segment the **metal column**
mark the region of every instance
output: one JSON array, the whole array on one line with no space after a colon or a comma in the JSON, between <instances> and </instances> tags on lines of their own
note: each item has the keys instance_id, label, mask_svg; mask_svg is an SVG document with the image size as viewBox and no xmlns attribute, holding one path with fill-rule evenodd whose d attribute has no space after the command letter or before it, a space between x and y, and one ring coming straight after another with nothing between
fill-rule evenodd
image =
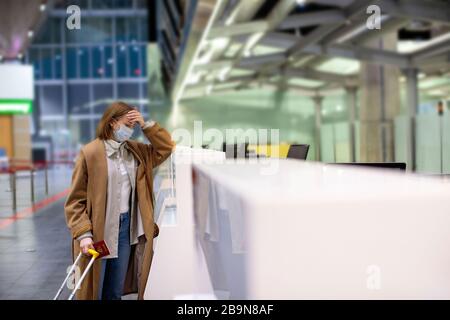
<instances>
[{"instance_id":1,"label":"metal column","mask_svg":"<svg viewBox=\"0 0 450 320\"><path fill-rule=\"evenodd\" d=\"M315 155L316 161L321 161L321 137L320 132L322 121L322 105L323 97L321 96L317 96L313 97L315 112Z\"/></svg>"},{"instance_id":2,"label":"metal column","mask_svg":"<svg viewBox=\"0 0 450 320\"><path fill-rule=\"evenodd\" d=\"M12 198L12 207L14 214L16 213L17 209L17 195L16 191L17 187L17 183L16 178L17 178L16 173L16 171L12 171L10 174L10 186Z\"/></svg>"},{"instance_id":3,"label":"metal column","mask_svg":"<svg viewBox=\"0 0 450 320\"><path fill-rule=\"evenodd\" d=\"M30 188L31 202L33 206L35 202L34 179L34 172L35 172L34 168L31 168L30 171Z\"/></svg>"},{"instance_id":4,"label":"metal column","mask_svg":"<svg viewBox=\"0 0 450 320\"><path fill-rule=\"evenodd\" d=\"M351 163L356 161L356 144L355 131L356 109L356 101L357 97L356 95L357 91L357 87L346 87L347 101L348 115L349 119L350 141L350 159Z\"/></svg>"},{"instance_id":5,"label":"metal column","mask_svg":"<svg viewBox=\"0 0 450 320\"><path fill-rule=\"evenodd\" d=\"M415 152L416 148L415 125L415 118L417 113L418 107L418 80L417 76L419 70L411 68L403 71L405 75L406 79L406 91L407 111L408 119L407 142L407 155L408 171L415 171L416 167L416 159Z\"/></svg>"}]
</instances>

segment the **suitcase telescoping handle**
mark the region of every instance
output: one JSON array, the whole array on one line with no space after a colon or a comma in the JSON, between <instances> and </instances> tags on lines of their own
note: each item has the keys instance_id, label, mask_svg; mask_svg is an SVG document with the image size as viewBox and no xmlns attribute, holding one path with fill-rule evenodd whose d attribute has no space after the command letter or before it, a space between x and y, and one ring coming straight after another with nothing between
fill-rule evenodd
<instances>
[{"instance_id":1,"label":"suitcase telescoping handle","mask_svg":"<svg viewBox=\"0 0 450 320\"><path fill-rule=\"evenodd\" d=\"M88 249L88 253L91 255L91 259L89 263L81 276L79 280L76 284L74 289L70 295L68 299L68 300L72 300L76 292L80 287L84 279L92 266L94 262L100 254L96 250L92 249ZM71 267L67 275L58 291L53 300L57 300L64 288L69 278L75 269L82 255L82 252L80 252L75 261Z\"/></svg>"}]
</instances>

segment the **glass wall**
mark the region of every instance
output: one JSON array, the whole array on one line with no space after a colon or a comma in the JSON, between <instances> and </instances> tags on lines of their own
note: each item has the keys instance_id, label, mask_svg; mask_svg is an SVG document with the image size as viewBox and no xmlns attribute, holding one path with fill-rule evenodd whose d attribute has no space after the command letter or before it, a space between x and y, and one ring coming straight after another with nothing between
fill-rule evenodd
<instances>
[{"instance_id":1,"label":"glass wall","mask_svg":"<svg viewBox=\"0 0 450 320\"><path fill-rule=\"evenodd\" d=\"M336 162L351 162L350 126L348 122L338 122L336 123L331 123L325 124L321 126L321 157L323 162L331 163Z\"/></svg>"},{"instance_id":2,"label":"glass wall","mask_svg":"<svg viewBox=\"0 0 450 320\"><path fill-rule=\"evenodd\" d=\"M450 174L450 113L445 113L441 116L429 113L417 115L415 119L415 127L416 149L415 157L416 161L416 172L427 174L437 174L441 173L446 174ZM334 123L328 123L321 126L321 156L323 162L349 162L351 158L350 155L350 126L348 122L338 122ZM394 122L395 146L395 161L407 163L407 142L408 118L405 116L398 116ZM359 161L359 122L355 122L355 151L356 161Z\"/></svg>"},{"instance_id":3,"label":"glass wall","mask_svg":"<svg viewBox=\"0 0 450 320\"><path fill-rule=\"evenodd\" d=\"M146 115L148 109L147 82L147 13L144 1L120 0L96 1L78 1L60 1L49 13L45 24L35 38L26 55L27 62L34 66L36 98L34 102L34 123L38 135L52 137L55 152L52 159L60 159L66 157L72 159L80 147L94 138L96 125L106 107L113 101L122 100L136 106ZM82 11L81 29L70 30L66 26L66 7L72 4L79 5Z\"/></svg>"}]
</instances>

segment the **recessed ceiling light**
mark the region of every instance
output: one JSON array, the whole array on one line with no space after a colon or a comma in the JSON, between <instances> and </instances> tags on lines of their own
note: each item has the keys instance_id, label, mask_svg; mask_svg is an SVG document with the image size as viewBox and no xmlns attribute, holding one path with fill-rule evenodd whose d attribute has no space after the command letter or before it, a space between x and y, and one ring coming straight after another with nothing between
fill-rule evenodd
<instances>
[{"instance_id":1,"label":"recessed ceiling light","mask_svg":"<svg viewBox=\"0 0 450 320\"><path fill-rule=\"evenodd\" d=\"M39 6L41 12L45 11L46 9L46 4L41 4L40 7Z\"/></svg>"},{"instance_id":2,"label":"recessed ceiling light","mask_svg":"<svg viewBox=\"0 0 450 320\"><path fill-rule=\"evenodd\" d=\"M32 30L29 30L28 33L28 37L31 38L33 37L34 33Z\"/></svg>"}]
</instances>

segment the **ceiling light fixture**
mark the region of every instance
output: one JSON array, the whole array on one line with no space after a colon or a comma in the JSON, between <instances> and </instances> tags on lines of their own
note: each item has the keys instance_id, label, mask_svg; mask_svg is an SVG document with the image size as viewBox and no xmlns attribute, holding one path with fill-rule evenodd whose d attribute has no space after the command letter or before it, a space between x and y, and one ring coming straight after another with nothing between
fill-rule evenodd
<instances>
[{"instance_id":1,"label":"ceiling light fixture","mask_svg":"<svg viewBox=\"0 0 450 320\"><path fill-rule=\"evenodd\" d=\"M46 4L41 4L40 7L39 6L41 12L45 11L46 9Z\"/></svg>"},{"instance_id":2,"label":"ceiling light fixture","mask_svg":"<svg viewBox=\"0 0 450 320\"><path fill-rule=\"evenodd\" d=\"M32 38L34 34L33 30L29 30L28 33L28 37L31 38Z\"/></svg>"}]
</instances>

